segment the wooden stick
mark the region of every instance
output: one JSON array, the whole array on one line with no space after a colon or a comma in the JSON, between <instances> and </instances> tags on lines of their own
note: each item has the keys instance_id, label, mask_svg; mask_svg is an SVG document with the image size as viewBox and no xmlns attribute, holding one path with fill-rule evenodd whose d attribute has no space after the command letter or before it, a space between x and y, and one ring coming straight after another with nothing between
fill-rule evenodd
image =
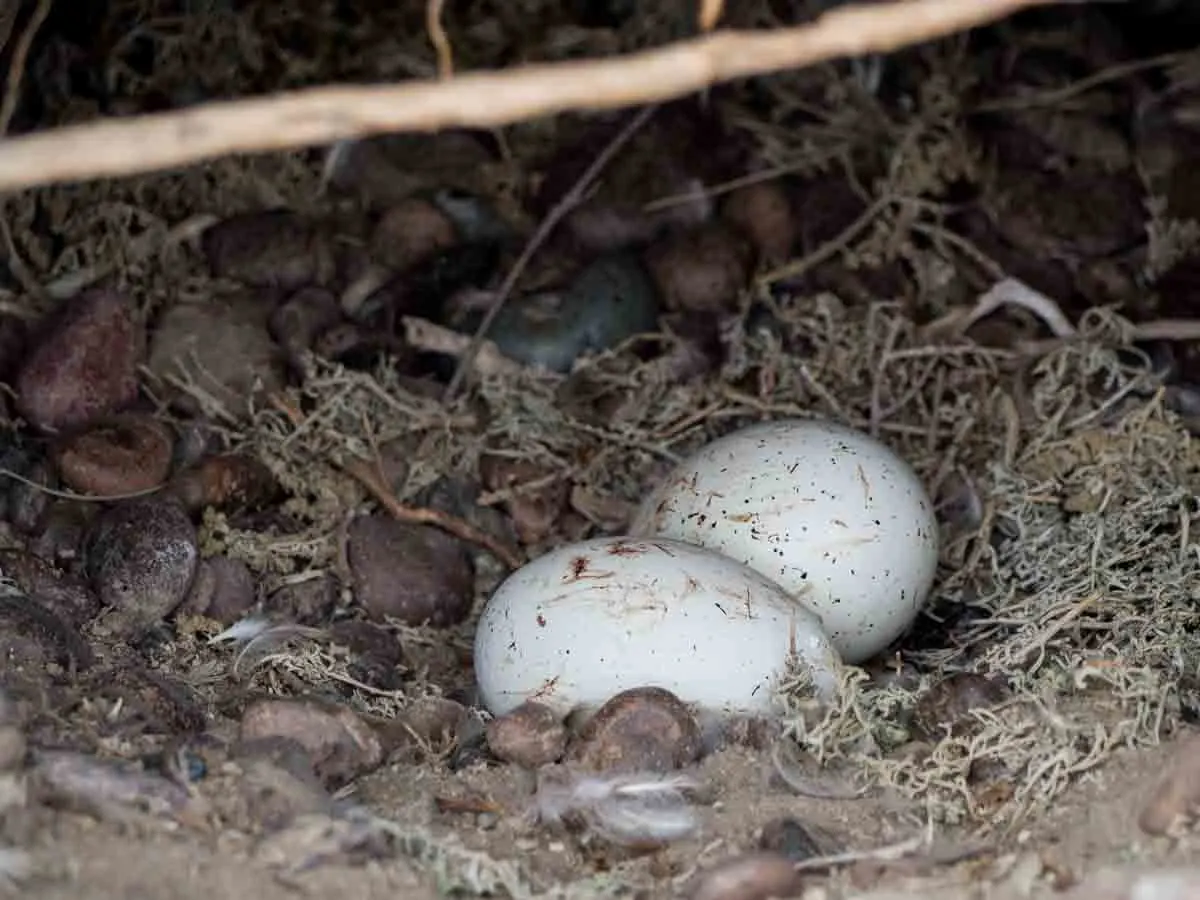
<instances>
[{"instance_id":1,"label":"wooden stick","mask_svg":"<svg viewBox=\"0 0 1200 900\"><path fill-rule=\"evenodd\" d=\"M612 59L543 64L391 85L355 86L330 85L270 96L207 104L180 111L95 122L0 141L0 191L56 182L128 175L176 167L233 154L286 150L393 131L429 131L455 126L492 127L564 111L611 109L664 101L698 91L716 83L875 52L885 52L984 25L1026 7L1049 4L1055 0L910 0L894 3L834 8L809 25L765 31L720 31L671 45Z\"/></svg>"}]
</instances>

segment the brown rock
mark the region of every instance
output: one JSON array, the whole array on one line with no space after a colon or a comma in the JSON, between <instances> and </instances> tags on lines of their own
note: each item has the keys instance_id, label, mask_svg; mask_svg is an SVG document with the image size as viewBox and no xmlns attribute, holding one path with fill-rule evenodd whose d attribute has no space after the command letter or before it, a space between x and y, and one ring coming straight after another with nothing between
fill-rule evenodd
<instances>
[{"instance_id":1,"label":"brown rock","mask_svg":"<svg viewBox=\"0 0 1200 900\"><path fill-rule=\"evenodd\" d=\"M768 265L778 265L790 258L798 238L798 228L787 192L778 181L763 181L736 189L727 196L721 211L723 218L748 238L757 252L760 261Z\"/></svg>"},{"instance_id":2,"label":"brown rock","mask_svg":"<svg viewBox=\"0 0 1200 900\"><path fill-rule=\"evenodd\" d=\"M736 310L741 293L747 288L752 262L749 243L729 226L714 222L686 232L670 235L646 250L645 261L668 309L700 313L719 314Z\"/></svg>"},{"instance_id":3,"label":"brown rock","mask_svg":"<svg viewBox=\"0 0 1200 900\"><path fill-rule=\"evenodd\" d=\"M256 593L253 575L244 562L221 555L200 561L187 598L182 607L191 615L203 615L223 624L231 624L244 616L255 605Z\"/></svg>"},{"instance_id":4,"label":"brown rock","mask_svg":"<svg viewBox=\"0 0 1200 900\"><path fill-rule=\"evenodd\" d=\"M394 717L378 724L377 729L391 759L407 762L418 762L428 757L430 752L436 755L452 747L457 740L469 715L467 709L456 701L440 697L429 697L415 702Z\"/></svg>"},{"instance_id":5,"label":"brown rock","mask_svg":"<svg viewBox=\"0 0 1200 900\"><path fill-rule=\"evenodd\" d=\"M104 604L115 609L111 622L118 631L135 630L151 625L171 613L185 598L195 573L198 557L196 529L179 504L169 500L148 498L125 501L110 508L96 520L86 542L86 564L89 580Z\"/></svg>"},{"instance_id":6,"label":"brown rock","mask_svg":"<svg viewBox=\"0 0 1200 900\"><path fill-rule=\"evenodd\" d=\"M177 498L190 513L198 512L209 506L219 509L253 508L265 504L273 498L279 488L267 467L251 457L237 454L226 454L207 457L191 468L181 473L172 480L165 493Z\"/></svg>"},{"instance_id":7,"label":"brown rock","mask_svg":"<svg viewBox=\"0 0 1200 900\"><path fill-rule=\"evenodd\" d=\"M1162 776L1139 815L1139 825L1144 832L1154 835L1165 835L1173 827L1194 817L1200 809L1200 734L1193 734L1181 743L1175 752L1168 771Z\"/></svg>"},{"instance_id":8,"label":"brown rock","mask_svg":"<svg viewBox=\"0 0 1200 900\"><path fill-rule=\"evenodd\" d=\"M932 739L940 738L946 734L959 735L971 733L979 723L971 714L971 710L992 708L1010 697L1010 690L998 679L972 673L956 673L934 685L919 698L914 711L914 724L921 734Z\"/></svg>"},{"instance_id":9,"label":"brown rock","mask_svg":"<svg viewBox=\"0 0 1200 900\"><path fill-rule=\"evenodd\" d=\"M24 470L23 474L26 481L12 483L8 492L8 519L16 529L27 534L34 534L40 531L53 501L52 495L34 485L40 485L54 489L57 485L54 468L49 460L43 458L32 461Z\"/></svg>"},{"instance_id":10,"label":"brown rock","mask_svg":"<svg viewBox=\"0 0 1200 900\"><path fill-rule=\"evenodd\" d=\"M18 549L2 549L0 553L0 573L9 578L26 594L38 597L43 604L78 627L90 620L100 610L100 601L83 579L61 571L45 560L29 552Z\"/></svg>"},{"instance_id":11,"label":"brown rock","mask_svg":"<svg viewBox=\"0 0 1200 900\"><path fill-rule=\"evenodd\" d=\"M238 760L241 770L240 789L247 806L247 812L256 824L269 832L284 827L299 815L332 811L335 802L310 769L299 765L290 767L281 764L262 751L266 749L259 745L250 747L250 754Z\"/></svg>"},{"instance_id":12,"label":"brown rock","mask_svg":"<svg viewBox=\"0 0 1200 900\"><path fill-rule=\"evenodd\" d=\"M294 294L274 310L269 321L269 332L282 348L292 365L298 365L304 352L313 348L317 339L321 334L342 320L342 311L336 297L326 288L312 286L303 289Z\"/></svg>"},{"instance_id":13,"label":"brown rock","mask_svg":"<svg viewBox=\"0 0 1200 900\"><path fill-rule=\"evenodd\" d=\"M370 515L357 518L349 527L348 554L357 600L371 617L379 619L390 616L412 626L426 622L436 627L445 627L462 621L470 611L474 587L474 569L471 559L461 541L435 528L399 522L386 515Z\"/></svg>"},{"instance_id":14,"label":"brown rock","mask_svg":"<svg viewBox=\"0 0 1200 900\"><path fill-rule=\"evenodd\" d=\"M686 896L691 900L764 900L797 896L801 893L802 882L791 861L776 853L753 853L732 858L701 873L695 878Z\"/></svg>"},{"instance_id":15,"label":"brown rock","mask_svg":"<svg viewBox=\"0 0 1200 900\"><path fill-rule=\"evenodd\" d=\"M264 394L280 390L283 385L283 353L268 334L267 325L273 306L261 297L241 297L236 299L177 304L167 309L157 322L152 335L147 367L166 386L174 379L194 385L231 416L241 419ZM190 412L197 412L198 402L191 395L166 387L178 406Z\"/></svg>"},{"instance_id":16,"label":"brown rock","mask_svg":"<svg viewBox=\"0 0 1200 900\"><path fill-rule=\"evenodd\" d=\"M136 369L142 347L142 340L132 305L125 296L114 291L98 290L86 292L67 302L63 310L50 324L21 367L16 378L17 408L30 424L44 431L55 431L80 427L129 404L137 395Z\"/></svg>"},{"instance_id":17,"label":"brown rock","mask_svg":"<svg viewBox=\"0 0 1200 900\"><path fill-rule=\"evenodd\" d=\"M115 417L68 438L58 447L57 462L62 480L74 490L100 497L142 491L161 485L168 474L172 458L173 437L169 428L152 416L132 413Z\"/></svg>"},{"instance_id":18,"label":"brown rock","mask_svg":"<svg viewBox=\"0 0 1200 900\"><path fill-rule=\"evenodd\" d=\"M702 751L701 731L696 720L686 705L670 691L654 687L640 687L621 692L607 702L587 721L571 745L568 758L593 771L644 771L665 772L677 769L696 760Z\"/></svg>"},{"instance_id":19,"label":"brown rock","mask_svg":"<svg viewBox=\"0 0 1200 900\"><path fill-rule=\"evenodd\" d=\"M504 503L518 537L523 543L532 544L539 542L555 531L565 511L569 495L569 487L565 479L555 479L549 483L514 492ZM484 454L479 463L481 481L488 491L504 491L546 478L548 473L533 461L507 458L493 454Z\"/></svg>"},{"instance_id":20,"label":"brown rock","mask_svg":"<svg viewBox=\"0 0 1200 900\"><path fill-rule=\"evenodd\" d=\"M383 760L383 746L377 734L352 710L308 700L282 700L268 699L253 703L243 714L240 727L240 738L243 744L280 739L293 742L304 748L316 773L326 785L335 786L344 784L356 777L379 766Z\"/></svg>"},{"instance_id":21,"label":"brown rock","mask_svg":"<svg viewBox=\"0 0 1200 900\"><path fill-rule=\"evenodd\" d=\"M562 720L553 710L538 702L527 701L508 713L489 722L486 729L488 745L493 753L502 760L532 769L560 760L565 750L567 737L567 730Z\"/></svg>"},{"instance_id":22,"label":"brown rock","mask_svg":"<svg viewBox=\"0 0 1200 900\"><path fill-rule=\"evenodd\" d=\"M311 284L323 284L333 275L334 259L331 243L317 227L288 210L268 210L235 215L220 222L205 231L201 239L202 248L214 275L239 281L251 286L273 288L289 293Z\"/></svg>"},{"instance_id":23,"label":"brown rock","mask_svg":"<svg viewBox=\"0 0 1200 900\"><path fill-rule=\"evenodd\" d=\"M371 236L370 253L375 262L393 271L402 271L455 244L458 238L454 224L435 204L417 197L410 197L394 205L382 215Z\"/></svg>"},{"instance_id":24,"label":"brown rock","mask_svg":"<svg viewBox=\"0 0 1200 900\"><path fill-rule=\"evenodd\" d=\"M760 849L779 855L793 862L798 862L822 855L823 851L820 843L811 831L795 818L789 817L781 817L770 821L763 827L759 842Z\"/></svg>"},{"instance_id":25,"label":"brown rock","mask_svg":"<svg viewBox=\"0 0 1200 900\"><path fill-rule=\"evenodd\" d=\"M61 499L50 506L40 524L40 531L28 546L33 554L56 565L67 567L74 571L81 556L83 543L93 521L102 510L94 503Z\"/></svg>"},{"instance_id":26,"label":"brown rock","mask_svg":"<svg viewBox=\"0 0 1200 900\"><path fill-rule=\"evenodd\" d=\"M264 605L266 609L288 620L301 624L315 624L326 619L338 600L339 588L337 580L328 574L302 581L286 583L269 596Z\"/></svg>"}]
</instances>

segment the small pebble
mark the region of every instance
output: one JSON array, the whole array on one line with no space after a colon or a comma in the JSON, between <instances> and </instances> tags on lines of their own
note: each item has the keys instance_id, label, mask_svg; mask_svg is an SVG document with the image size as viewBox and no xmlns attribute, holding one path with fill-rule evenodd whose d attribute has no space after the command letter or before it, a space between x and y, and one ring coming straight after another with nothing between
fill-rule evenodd
<instances>
[{"instance_id":1,"label":"small pebble","mask_svg":"<svg viewBox=\"0 0 1200 900\"><path fill-rule=\"evenodd\" d=\"M937 739L948 733L955 736L970 733L978 727L978 722L971 714L971 710L992 708L1010 698L1012 692L999 679L972 673L956 673L935 684L918 699L912 720L920 733L931 739Z\"/></svg>"},{"instance_id":2,"label":"small pebble","mask_svg":"<svg viewBox=\"0 0 1200 900\"><path fill-rule=\"evenodd\" d=\"M179 474L172 480L165 493L177 498L190 513L197 513L208 507L224 510L254 508L264 505L276 496L278 487L271 472L260 462L252 457L236 454L226 454L206 457L193 467Z\"/></svg>"},{"instance_id":3,"label":"small pebble","mask_svg":"<svg viewBox=\"0 0 1200 900\"><path fill-rule=\"evenodd\" d=\"M759 842L760 849L777 854L793 862L798 862L822 855L821 847L810 831L799 821L790 817L782 817L769 822L763 827Z\"/></svg>"},{"instance_id":4,"label":"small pebble","mask_svg":"<svg viewBox=\"0 0 1200 900\"><path fill-rule=\"evenodd\" d=\"M194 802L186 789L171 779L112 761L69 751L38 751L35 756L32 774L36 792L41 798L54 804L95 814L103 818L113 818L121 807L134 807L158 815L183 815Z\"/></svg>"},{"instance_id":5,"label":"small pebble","mask_svg":"<svg viewBox=\"0 0 1200 900\"><path fill-rule=\"evenodd\" d=\"M173 437L169 428L153 416L132 413L119 416L92 426L87 430L67 438L58 448L57 463L62 481L76 491L100 497L138 492L162 485L168 473L173 455Z\"/></svg>"},{"instance_id":6,"label":"small pebble","mask_svg":"<svg viewBox=\"0 0 1200 900\"><path fill-rule=\"evenodd\" d=\"M253 753L238 760L241 770L240 789L247 805L247 811L254 822L268 832L284 827L298 816L318 812L324 813L333 810L334 801L311 770L305 771L300 767L283 766L269 756Z\"/></svg>"},{"instance_id":7,"label":"small pebble","mask_svg":"<svg viewBox=\"0 0 1200 900\"><path fill-rule=\"evenodd\" d=\"M301 365L303 354L313 348L319 336L342 320L342 310L335 295L325 288L312 286L300 290L274 309L268 323L269 332L283 350L290 364L297 368Z\"/></svg>"},{"instance_id":8,"label":"small pebble","mask_svg":"<svg viewBox=\"0 0 1200 900\"><path fill-rule=\"evenodd\" d=\"M86 292L66 302L60 314L51 321L18 372L15 385L18 411L36 428L46 431L57 431L81 427L132 402L137 396L137 367L142 348L142 338L132 303L123 295L114 291L97 290Z\"/></svg>"},{"instance_id":9,"label":"small pebble","mask_svg":"<svg viewBox=\"0 0 1200 900\"><path fill-rule=\"evenodd\" d=\"M1167 771L1161 777L1139 815L1139 825L1144 832L1153 835L1166 835L1173 827L1194 817L1200 810L1200 734L1192 734L1182 741L1175 751Z\"/></svg>"},{"instance_id":10,"label":"small pebble","mask_svg":"<svg viewBox=\"0 0 1200 900\"><path fill-rule=\"evenodd\" d=\"M284 700L269 699L257 701L247 708L241 719L239 736L243 745L250 745L260 741L283 739L296 743L305 750L315 772L324 783L331 787L341 786L354 778L379 766L383 760L383 746L378 734L351 709L307 700Z\"/></svg>"},{"instance_id":11,"label":"small pebble","mask_svg":"<svg viewBox=\"0 0 1200 900\"><path fill-rule=\"evenodd\" d=\"M234 215L208 228L201 237L202 248L214 276L233 279L254 287L274 288L289 293L311 284L323 284L331 278L334 268L331 243L320 230L292 211L278 209Z\"/></svg>"},{"instance_id":12,"label":"small pebble","mask_svg":"<svg viewBox=\"0 0 1200 900\"><path fill-rule=\"evenodd\" d=\"M100 608L100 601L83 579L61 571L45 560L29 552L19 549L1 549L0 554L0 573L9 578L27 595L37 596L44 605L76 626L83 625L96 615Z\"/></svg>"},{"instance_id":13,"label":"small pebble","mask_svg":"<svg viewBox=\"0 0 1200 900\"><path fill-rule=\"evenodd\" d=\"M566 479L556 478L548 483L529 489L516 491L503 502L518 537L524 544L535 544L551 535L559 524L566 508L569 496L569 485ZM542 479L551 473L531 460L508 458L493 454L485 454L479 461L480 479L485 488L490 491L505 490Z\"/></svg>"},{"instance_id":14,"label":"small pebble","mask_svg":"<svg viewBox=\"0 0 1200 900\"><path fill-rule=\"evenodd\" d=\"M730 859L700 873L693 881L685 896L692 900L764 900L797 896L801 893L802 882L791 861L782 855L764 852L747 854Z\"/></svg>"},{"instance_id":15,"label":"small pebble","mask_svg":"<svg viewBox=\"0 0 1200 900\"><path fill-rule=\"evenodd\" d=\"M389 616L411 625L427 623L436 627L446 627L460 622L469 614L474 592L474 566L461 540L432 527L400 522L386 515L377 514L359 517L350 525L347 546L350 568L353 575L356 598L368 615L379 620Z\"/></svg>"},{"instance_id":16,"label":"small pebble","mask_svg":"<svg viewBox=\"0 0 1200 900\"><path fill-rule=\"evenodd\" d=\"M245 562L222 555L200 560L188 596L178 612L193 615L201 615L226 625L232 624L245 616L254 606L256 599L256 590L253 576Z\"/></svg>"},{"instance_id":17,"label":"small pebble","mask_svg":"<svg viewBox=\"0 0 1200 900\"><path fill-rule=\"evenodd\" d=\"M671 235L649 248L644 258L668 309L696 313L719 314L736 311L742 293L748 286L752 263L752 255L748 242L728 226L713 222L690 231Z\"/></svg>"},{"instance_id":18,"label":"small pebble","mask_svg":"<svg viewBox=\"0 0 1200 900\"><path fill-rule=\"evenodd\" d=\"M548 707L533 701L527 701L504 715L490 721L487 726L487 739L490 750L501 760L531 769L559 760L565 751L567 738L567 729L558 715Z\"/></svg>"},{"instance_id":19,"label":"small pebble","mask_svg":"<svg viewBox=\"0 0 1200 900\"><path fill-rule=\"evenodd\" d=\"M60 499L49 507L40 524L40 531L29 546L32 553L56 565L75 571L81 557L83 542L94 520L102 510L95 503Z\"/></svg>"},{"instance_id":20,"label":"small pebble","mask_svg":"<svg viewBox=\"0 0 1200 900\"><path fill-rule=\"evenodd\" d=\"M48 459L38 458L26 465L22 474L25 481L11 483L8 492L8 520L17 530L27 534L36 534L41 530L46 520L49 508L53 505L54 498L44 490L39 489L38 485L53 489L58 486L55 469Z\"/></svg>"},{"instance_id":21,"label":"small pebble","mask_svg":"<svg viewBox=\"0 0 1200 900\"><path fill-rule=\"evenodd\" d=\"M340 590L337 580L329 575L321 575L315 578L285 583L267 598L263 605L266 611L298 624L323 624L337 602Z\"/></svg>"},{"instance_id":22,"label":"small pebble","mask_svg":"<svg viewBox=\"0 0 1200 900\"><path fill-rule=\"evenodd\" d=\"M459 238L456 229L450 218L432 202L418 197L411 197L392 206L381 216L372 233L370 243L371 258L377 263L393 271L401 272L455 244Z\"/></svg>"},{"instance_id":23,"label":"small pebble","mask_svg":"<svg viewBox=\"0 0 1200 900\"><path fill-rule=\"evenodd\" d=\"M389 757L395 761L411 763L423 761L427 755L426 748L437 754L455 745L464 726L470 715L463 705L451 699L440 697L428 697L414 702L392 718L379 724L377 730L385 745Z\"/></svg>"},{"instance_id":24,"label":"small pebble","mask_svg":"<svg viewBox=\"0 0 1200 900\"><path fill-rule=\"evenodd\" d=\"M211 299L201 302L178 303L168 308L157 320L151 337L147 368L163 383L162 391L188 413L208 412L192 394L171 386L173 380L192 385L207 398L206 404L219 404L219 411L238 419L245 417L253 405L261 402L264 396L283 387L283 352L269 336L268 323L273 307L268 299L256 296L242 296L232 299Z\"/></svg>"},{"instance_id":25,"label":"small pebble","mask_svg":"<svg viewBox=\"0 0 1200 900\"><path fill-rule=\"evenodd\" d=\"M496 317L489 335L504 355L531 366L567 373L581 356L614 348L636 335L656 332L658 324L659 296L654 283L642 262L633 253L616 253L599 256L583 267L563 289L515 297Z\"/></svg>"},{"instance_id":26,"label":"small pebble","mask_svg":"<svg viewBox=\"0 0 1200 900\"><path fill-rule=\"evenodd\" d=\"M198 555L196 530L179 503L155 498L124 501L110 508L96 520L86 542L86 564L88 576L102 603L115 609L111 622L118 630L142 629L156 623L172 612L186 597L197 567Z\"/></svg>"},{"instance_id":27,"label":"small pebble","mask_svg":"<svg viewBox=\"0 0 1200 900\"><path fill-rule=\"evenodd\" d=\"M688 707L671 692L657 687L640 687L621 692L600 707L584 725L571 743L568 759L596 772L668 772L682 767L696 760L702 751L702 739L700 727Z\"/></svg>"},{"instance_id":28,"label":"small pebble","mask_svg":"<svg viewBox=\"0 0 1200 900\"><path fill-rule=\"evenodd\" d=\"M1123 868L1105 868L1088 874L1084 880L1061 896L1065 900L1200 900L1200 867L1188 867L1182 866L1156 869L1145 866L1131 866Z\"/></svg>"},{"instance_id":29,"label":"small pebble","mask_svg":"<svg viewBox=\"0 0 1200 900\"><path fill-rule=\"evenodd\" d=\"M767 265L778 265L790 258L798 240L798 228L787 192L776 179L747 185L730 192L720 209L722 217L745 235L756 249L760 261Z\"/></svg>"}]
</instances>

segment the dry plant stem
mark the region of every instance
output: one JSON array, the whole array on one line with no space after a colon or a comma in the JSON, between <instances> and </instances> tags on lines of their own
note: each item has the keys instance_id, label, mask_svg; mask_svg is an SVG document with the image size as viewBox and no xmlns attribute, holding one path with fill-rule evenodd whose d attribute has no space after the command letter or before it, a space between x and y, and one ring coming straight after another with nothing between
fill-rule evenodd
<instances>
[{"instance_id":1,"label":"dry plant stem","mask_svg":"<svg viewBox=\"0 0 1200 900\"><path fill-rule=\"evenodd\" d=\"M581 176L547 214L525 246L497 291L494 301L480 323L466 352L460 357L445 393L446 403L453 399L461 385L492 323L503 307L529 262L560 221L585 199L589 188L610 161L652 115L657 107L648 105L635 114L593 161Z\"/></svg>"},{"instance_id":2,"label":"dry plant stem","mask_svg":"<svg viewBox=\"0 0 1200 900\"><path fill-rule=\"evenodd\" d=\"M1052 90L1032 92L1027 95L996 99L979 105L971 111L978 113L991 113L1004 111L1023 110L1036 107L1051 107L1059 105L1077 95L1112 81L1118 80L1143 71L1169 66L1186 58L1188 53L1168 53L1159 56L1114 65L1067 85Z\"/></svg>"},{"instance_id":3,"label":"dry plant stem","mask_svg":"<svg viewBox=\"0 0 1200 900\"><path fill-rule=\"evenodd\" d=\"M908 0L899 3L841 6L807 25L762 32L721 31L672 45L612 59L532 65L505 71L459 75L452 79L393 85L325 86L289 93L199 106L188 110L68 127L5 141L0 147L0 191L69 180L128 175L174 167L233 154L293 149L391 131L429 131L449 127L491 127L571 110L612 109L664 101L701 90L713 84L848 57L888 52L994 22L1022 8L1049 4L1052 0Z\"/></svg>"},{"instance_id":4,"label":"dry plant stem","mask_svg":"<svg viewBox=\"0 0 1200 900\"><path fill-rule=\"evenodd\" d=\"M40 0L14 49L8 73L3 101L0 105L0 135L6 134L17 106L23 81L25 65L30 47L39 29L45 20L51 8L52 0Z\"/></svg>"},{"instance_id":5,"label":"dry plant stem","mask_svg":"<svg viewBox=\"0 0 1200 900\"><path fill-rule=\"evenodd\" d=\"M0 468L0 478L6 478L14 480L48 495L64 499L86 502L106 502L137 498L151 495L157 493L166 486L165 482L150 488L132 492L100 496L84 494L51 488L36 482L8 469Z\"/></svg>"},{"instance_id":6,"label":"dry plant stem","mask_svg":"<svg viewBox=\"0 0 1200 900\"><path fill-rule=\"evenodd\" d=\"M701 0L698 18L699 27L701 31L708 32L715 28L724 11L724 0Z\"/></svg>"},{"instance_id":7,"label":"dry plant stem","mask_svg":"<svg viewBox=\"0 0 1200 900\"><path fill-rule=\"evenodd\" d=\"M467 355L472 343L471 337L417 317L405 316L401 320L405 333L405 341L416 349L453 356L461 359ZM494 376L513 375L523 370L521 364L503 355L494 343L485 339L477 349L473 367L476 373L483 376Z\"/></svg>"},{"instance_id":8,"label":"dry plant stem","mask_svg":"<svg viewBox=\"0 0 1200 900\"><path fill-rule=\"evenodd\" d=\"M434 509L406 506L399 501L370 465L361 460L352 460L343 464L341 468L362 484L381 505L396 519L410 523L434 525L464 540L481 546L511 569L520 568L524 562L517 551L490 535L464 521Z\"/></svg>"},{"instance_id":9,"label":"dry plant stem","mask_svg":"<svg viewBox=\"0 0 1200 900\"><path fill-rule=\"evenodd\" d=\"M430 40L436 52L438 65L438 77L444 80L453 76L453 54L451 45L444 28L442 17L444 9L444 0L427 0L426 9L426 25Z\"/></svg>"}]
</instances>

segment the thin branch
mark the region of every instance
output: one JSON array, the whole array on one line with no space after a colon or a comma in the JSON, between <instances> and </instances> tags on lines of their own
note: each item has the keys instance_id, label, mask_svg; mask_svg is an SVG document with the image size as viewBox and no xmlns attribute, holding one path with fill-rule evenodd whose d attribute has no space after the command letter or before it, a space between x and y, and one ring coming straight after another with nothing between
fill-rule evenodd
<instances>
[{"instance_id":1,"label":"thin branch","mask_svg":"<svg viewBox=\"0 0 1200 900\"><path fill-rule=\"evenodd\" d=\"M1023 8L1047 4L1054 0L909 0L899 3L835 8L808 25L762 32L721 31L661 48L604 60L562 62L392 85L356 86L333 85L238 101L213 103L178 111L68 127L0 141L0 191L56 182L127 175L175 167L232 154L287 150L391 131L425 131L457 126L490 127L566 111L613 109L674 99L720 82L815 64L832 59L884 53L993 22Z\"/></svg>"},{"instance_id":2,"label":"thin branch","mask_svg":"<svg viewBox=\"0 0 1200 900\"><path fill-rule=\"evenodd\" d=\"M12 54L3 101L0 107L0 135L6 134L19 101L26 61L35 36L48 15L52 4L52 0L39 0L37 5Z\"/></svg>"},{"instance_id":3,"label":"thin branch","mask_svg":"<svg viewBox=\"0 0 1200 900\"><path fill-rule=\"evenodd\" d=\"M641 109L603 149L565 195L555 205L545 217L525 246L496 293L495 299L478 326L467 350L459 359L445 393L447 403L453 398L470 370L491 325L507 300L531 259L561 220L584 200L591 185L610 161L650 117L657 107L648 106Z\"/></svg>"}]
</instances>

